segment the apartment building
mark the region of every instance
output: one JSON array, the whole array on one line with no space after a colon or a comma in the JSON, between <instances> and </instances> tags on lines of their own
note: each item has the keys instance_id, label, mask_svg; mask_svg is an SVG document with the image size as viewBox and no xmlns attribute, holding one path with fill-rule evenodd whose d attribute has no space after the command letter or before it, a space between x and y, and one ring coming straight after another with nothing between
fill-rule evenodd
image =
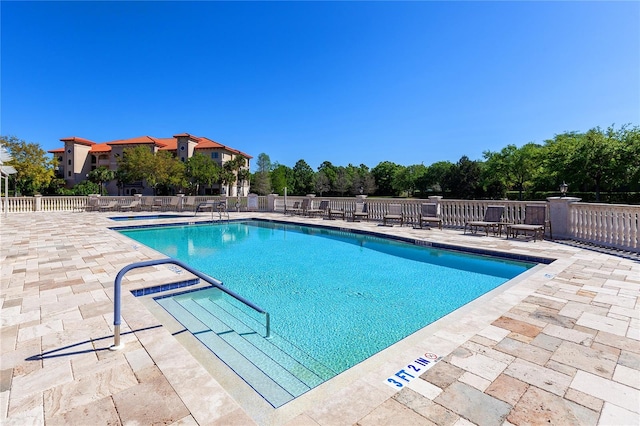
<instances>
[{"instance_id":1,"label":"apartment building","mask_svg":"<svg viewBox=\"0 0 640 426\"><path fill-rule=\"evenodd\" d=\"M149 136L144 136L101 143L78 137L60 138L65 147L48 151L53 154L57 161L58 166L56 172L58 178L64 178L66 187L71 187L87 179L87 175L90 171L102 166L115 171L118 167L118 159L121 158L125 149L142 145L147 146L152 152L169 151L177 158L184 162L196 153L200 153L209 157L221 166L240 155L246 159L245 169L250 169L250 161L253 157L236 149L226 146L206 137L199 137L186 133L182 133L169 138L157 138ZM153 195L153 190L142 182L129 183L119 189L115 180L108 183L106 187L109 195L131 195L136 194ZM201 188L201 192L205 195L212 195L225 194L229 196L244 195L248 193L249 181L235 183L228 188L216 183L210 187Z\"/></svg>"}]
</instances>

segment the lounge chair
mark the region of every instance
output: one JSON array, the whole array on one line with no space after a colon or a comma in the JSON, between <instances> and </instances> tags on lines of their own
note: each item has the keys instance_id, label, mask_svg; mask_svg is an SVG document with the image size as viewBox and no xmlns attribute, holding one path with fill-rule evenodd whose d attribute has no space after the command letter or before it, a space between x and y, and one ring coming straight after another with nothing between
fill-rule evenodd
<instances>
[{"instance_id":1,"label":"lounge chair","mask_svg":"<svg viewBox=\"0 0 640 426\"><path fill-rule=\"evenodd\" d=\"M476 233L479 228L484 228L487 237L490 229L496 234L501 228L502 224L502 217L504 213L504 206L488 206L482 221L470 221L465 223L464 231L465 235L468 227L472 233Z\"/></svg>"},{"instance_id":2,"label":"lounge chair","mask_svg":"<svg viewBox=\"0 0 640 426\"><path fill-rule=\"evenodd\" d=\"M333 215L339 217L343 220L345 220L345 211L343 208L339 209L336 209L329 207L326 212L328 220L329 219L333 219Z\"/></svg>"},{"instance_id":3,"label":"lounge chair","mask_svg":"<svg viewBox=\"0 0 640 426\"><path fill-rule=\"evenodd\" d=\"M187 210L191 211L195 210L196 206L196 197L194 196L187 196L184 201L183 204L183 210Z\"/></svg>"},{"instance_id":4,"label":"lounge chair","mask_svg":"<svg viewBox=\"0 0 640 426\"><path fill-rule=\"evenodd\" d=\"M85 207L85 211L98 211L100 206L99 201L101 200L97 197L89 197L87 201L87 203Z\"/></svg>"},{"instance_id":5,"label":"lounge chair","mask_svg":"<svg viewBox=\"0 0 640 426\"><path fill-rule=\"evenodd\" d=\"M301 203L299 202L295 202L292 210L291 210L293 214L299 214L304 216L307 212L309 209L310 204L309 199L304 198Z\"/></svg>"},{"instance_id":6,"label":"lounge chair","mask_svg":"<svg viewBox=\"0 0 640 426\"><path fill-rule=\"evenodd\" d=\"M285 203L285 212L284 210L285 215L288 213L295 214L299 212L300 210L300 202L296 200L290 208L288 208Z\"/></svg>"},{"instance_id":7,"label":"lounge chair","mask_svg":"<svg viewBox=\"0 0 640 426\"><path fill-rule=\"evenodd\" d=\"M310 216L317 214L327 214L327 211L329 207L329 201L327 200L322 200L319 205L320 206L316 209L312 208L307 209L307 215Z\"/></svg>"},{"instance_id":8,"label":"lounge chair","mask_svg":"<svg viewBox=\"0 0 640 426\"><path fill-rule=\"evenodd\" d=\"M525 214L524 223L520 224L508 225L507 239L510 233L515 239L521 230L525 236L527 232L532 232L534 237L535 242L539 236L543 240L548 226L551 239L552 237L551 223L546 218L546 205L525 205Z\"/></svg>"},{"instance_id":9,"label":"lounge chair","mask_svg":"<svg viewBox=\"0 0 640 426\"><path fill-rule=\"evenodd\" d=\"M176 196L177 197L172 197L170 203L166 205L162 206L162 210L165 211L173 211L177 212L181 210L180 205L181 198Z\"/></svg>"},{"instance_id":10,"label":"lounge chair","mask_svg":"<svg viewBox=\"0 0 640 426\"><path fill-rule=\"evenodd\" d=\"M402 212L402 204L389 204L387 213L383 217L383 225L386 225L388 220L399 220L402 227L404 220L404 216Z\"/></svg>"},{"instance_id":11,"label":"lounge chair","mask_svg":"<svg viewBox=\"0 0 640 426\"><path fill-rule=\"evenodd\" d=\"M425 221L430 227L432 222L438 225L439 229L442 229L442 218L438 217L437 210L437 205L434 203L421 203L421 209L419 223L420 228L422 228Z\"/></svg>"},{"instance_id":12,"label":"lounge chair","mask_svg":"<svg viewBox=\"0 0 640 426\"><path fill-rule=\"evenodd\" d=\"M356 202L355 209L352 213L352 219L355 223L357 217L358 218L363 218L367 220L368 222L369 216L368 207L366 202Z\"/></svg>"},{"instance_id":13,"label":"lounge chair","mask_svg":"<svg viewBox=\"0 0 640 426\"><path fill-rule=\"evenodd\" d=\"M141 208L141 204L140 200L135 200L130 203L126 205L120 205L119 208L120 211L127 211L140 210Z\"/></svg>"},{"instance_id":14,"label":"lounge chair","mask_svg":"<svg viewBox=\"0 0 640 426\"><path fill-rule=\"evenodd\" d=\"M158 208L156 208L154 199L155 198L146 196L142 198L142 204L141 206L142 210L147 211L159 210L159 206Z\"/></svg>"},{"instance_id":15,"label":"lounge chair","mask_svg":"<svg viewBox=\"0 0 640 426\"><path fill-rule=\"evenodd\" d=\"M108 211L112 211L116 209L118 205L118 202L114 200L115 201L111 201L107 204L99 207L99 210L102 212Z\"/></svg>"}]
</instances>

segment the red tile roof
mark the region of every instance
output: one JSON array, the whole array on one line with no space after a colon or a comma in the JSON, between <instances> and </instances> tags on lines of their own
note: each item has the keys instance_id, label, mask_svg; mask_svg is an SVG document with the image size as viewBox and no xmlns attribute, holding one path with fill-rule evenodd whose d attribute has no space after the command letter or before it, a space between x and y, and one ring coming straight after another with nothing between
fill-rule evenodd
<instances>
[{"instance_id":1,"label":"red tile roof","mask_svg":"<svg viewBox=\"0 0 640 426\"><path fill-rule=\"evenodd\" d=\"M224 149L233 153L237 155L241 155L247 158L251 159L253 157L245 153L230 147L224 145L212 140L205 137L199 138L200 142L196 145L195 149L213 149L217 148L220 149Z\"/></svg>"},{"instance_id":2,"label":"red tile roof","mask_svg":"<svg viewBox=\"0 0 640 426\"><path fill-rule=\"evenodd\" d=\"M99 143L101 144L97 144L93 145L89 152L92 153L99 153L110 152L112 148L106 143Z\"/></svg>"},{"instance_id":3,"label":"red tile roof","mask_svg":"<svg viewBox=\"0 0 640 426\"><path fill-rule=\"evenodd\" d=\"M98 144L86 139L75 137L64 138L60 141L70 141L81 144L92 146L90 153L111 152L111 145L127 145L152 144L156 146L161 150L173 151L177 150L177 137L188 137L197 143L194 149L223 149L237 155L241 155L249 159L254 158L245 153L212 140L205 137L199 137L186 133L182 133L173 136L172 138L156 138L149 136L142 136L126 139L117 140ZM63 148L49 151L51 153L57 153L64 152Z\"/></svg>"},{"instance_id":4,"label":"red tile roof","mask_svg":"<svg viewBox=\"0 0 640 426\"><path fill-rule=\"evenodd\" d=\"M59 148L57 149L49 150L46 152L51 153L64 153L64 148Z\"/></svg>"},{"instance_id":5,"label":"red tile roof","mask_svg":"<svg viewBox=\"0 0 640 426\"><path fill-rule=\"evenodd\" d=\"M195 149L207 149L224 148L224 145L212 140L205 137L200 137L199 140L198 144L196 145Z\"/></svg>"},{"instance_id":6,"label":"red tile roof","mask_svg":"<svg viewBox=\"0 0 640 426\"><path fill-rule=\"evenodd\" d=\"M156 138L159 144L160 143L164 145L159 148L161 150L165 150L172 151L177 150L177 139L175 138Z\"/></svg>"},{"instance_id":7,"label":"red tile roof","mask_svg":"<svg viewBox=\"0 0 640 426\"><path fill-rule=\"evenodd\" d=\"M105 142L109 145L124 145L145 144L156 144L160 146L164 146L164 144L158 142L159 139L148 136L141 136L127 139L117 140L109 142Z\"/></svg>"},{"instance_id":8,"label":"red tile roof","mask_svg":"<svg viewBox=\"0 0 640 426\"><path fill-rule=\"evenodd\" d=\"M75 137L70 137L59 139L64 142L70 141L79 144L86 145L90 146L96 143L86 139L77 137L73 136Z\"/></svg>"}]
</instances>

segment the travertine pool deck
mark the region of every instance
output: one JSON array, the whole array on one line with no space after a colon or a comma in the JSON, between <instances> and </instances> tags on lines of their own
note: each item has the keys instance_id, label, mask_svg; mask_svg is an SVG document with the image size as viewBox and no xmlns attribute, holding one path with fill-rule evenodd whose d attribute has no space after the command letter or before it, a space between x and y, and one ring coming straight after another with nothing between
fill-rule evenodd
<instances>
[{"instance_id":1,"label":"travertine pool deck","mask_svg":"<svg viewBox=\"0 0 640 426\"><path fill-rule=\"evenodd\" d=\"M165 325L128 291L183 279L186 275L167 265L130 271L123 280L123 350L109 351L113 338L113 283L118 270L133 262L166 257L107 228L132 224L108 220L114 214L81 212L35 213L3 215L1 225L1 295L0 422L4 425L115 425L119 424L242 425L496 425L523 424L639 425L640 419L640 262L547 241L513 240L491 236L463 235L462 230L419 230L408 226L380 227L377 223L333 221L260 213L231 213L231 218L256 217L361 229L448 244L552 258L555 262L537 267L276 410L270 407L228 369ZM436 365L398 390L386 384L386 380L428 351L444 357ZM163 219L135 224L181 221ZM211 219L209 214L201 214L197 220Z\"/></svg>"}]
</instances>

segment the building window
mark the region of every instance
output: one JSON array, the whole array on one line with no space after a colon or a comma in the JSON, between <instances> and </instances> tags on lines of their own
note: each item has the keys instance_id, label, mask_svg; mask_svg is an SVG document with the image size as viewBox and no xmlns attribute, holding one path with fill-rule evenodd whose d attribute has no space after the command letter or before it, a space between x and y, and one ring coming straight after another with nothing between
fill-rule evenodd
<instances>
[{"instance_id":1,"label":"building window","mask_svg":"<svg viewBox=\"0 0 640 426\"><path fill-rule=\"evenodd\" d=\"M185 162L185 158L183 157L181 157L181 161L184 162Z\"/></svg>"},{"instance_id":2,"label":"building window","mask_svg":"<svg viewBox=\"0 0 640 426\"><path fill-rule=\"evenodd\" d=\"M213 159L217 159L219 157L219 153L217 152L212 152L211 154L211 158Z\"/></svg>"},{"instance_id":3,"label":"building window","mask_svg":"<svg viewBox=\"0 0 640 426\"><path fill-rule=\"evenodd\" d=\"M61 156L58 157L58 161L59 163L63 162L63 157Z\"/></svg>"},{"instance_id":4,"label":"building window","mask_svg":"<svg viewBox=\"0 0 640 426\"><path fill-rule=\"evenodd\" d=\"M71 163L71 159L68 159L68 164L69 166L73 163Z\"/></svg>"},{"instance_id":5,"label":"building window","mask_svg":"<svg viewBox=\"0 0 640 426\"><path fill-rule=\"evenodd\" d=\"M71 171L68 171L68 177L71 177Z\"/></svg>"},{"instance_id":6,"label":"building window","mask_svg":"<svg viewBox=\"0 0 640 426\"><path fill-rule=\"evenodd\" d=\"M71 154L72 150L71 152L71 149L68 149L67 152L69 154Z\"/></svg>"},{"instance_id":7,"label":"building window","mask_svg":"<svg viewBox=\"0 0 640 426\"><path fill-rule=\"evenodd\" d=\"M180 148L181 151L184 151L185 150L185 146L183 144Z\"/></svg>"},{"instance_id":8,"label":"building window","mask_svg":"<svg viewBox=\"0 0 640 426\"><path fill-rule=\"evenodd\" d=\"M93 155L91 157L91 164L95 164L96 162L96 157L97 156Z\"/></svg>"}]
</instances>

